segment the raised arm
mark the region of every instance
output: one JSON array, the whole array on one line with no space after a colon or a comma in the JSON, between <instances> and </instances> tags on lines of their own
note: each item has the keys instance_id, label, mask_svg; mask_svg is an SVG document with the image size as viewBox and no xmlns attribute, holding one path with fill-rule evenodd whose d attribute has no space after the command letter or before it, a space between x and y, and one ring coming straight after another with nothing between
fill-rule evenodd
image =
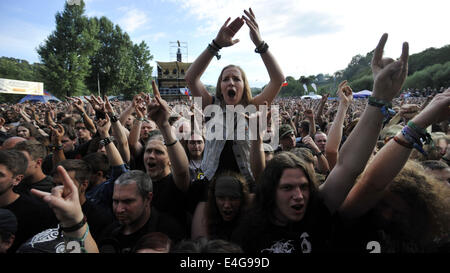
<instances>
[{"instance_id":1,"label":"raised arm","mask_svg":"<svg viewBox=\"0 0 450 273\"><path fill-rule=\"evenodd\" d=\"M104 145L106 150L108 161L109 159L110 166L114 167L117 166L123 165L124 163L120 154L120 153L114 144L110 137L109 132L111 125L110 119L108 115L105 115L105 119L99 119L97 122L97 128L100 138L101 136L102 141L102 145Z\"/></svg>"},{"instance_id":2,"label":"raised arm","mask_svg":"<svg viewBox=\"0 0 450 273\"><path fill-rule=\"evenodd\" d=\"M266 122L265 126L261 120L264 114L268 121L270 108L268 106L267 102L265 102L265 106L268 111L259 111L250 115L249 119L249 123L255 122L257 125L256 132L250 131L251 136L256 133L256 139L250 141L250 164L251 168L255 181L259 181L259 177L265 168L265 152L264 154L262 135L265 130L266 132L267 122Z\"/></svg>"},{"instance_id":3,"label":"raised arm","mask_svg":"<svg viewBox=\"0 0 450 273\"><path fill-rule=\"evenodd\" d=\"M194 96L202 96L202 104L203 110L208 105L212 103L212 96L208 92L200 79L214 56L218 56L219 59L218 51L223 47L229 47L239 42L239 39L233 39L233 37L243 25L243 19L237 17L229 26L228 24L231 18L228 18L220 29L216 37L200 55L190 66L185 76L185 79L190 90Z\"/></svg>"},{"instance_id":4,"label":"raised arm","mask_svg":"<svg viewBox=\"0 0 450 273\"><path fill-rule=\"evenodd\" d=\"M327 159L324 154L323 154L315 143L311 136L307 136L303 138L302 137L302 142L310 148L312 152L317 158L317 168L320 173L326 173L330 171L329 165Z\"/></svg>"},{"instance_id":5,"label":"raised arm","mask_svg":"<svg viewBox=\"0 0 450 273\"><path fill-rule=\"evenodd\" d=\"M51 141L54 148L54 150L52 158L53 166L57 166L58 163L64 160L66 160L63 149L62 139L65 133L64 127L60 124L59 124L55 127L57 128L50 127L51 129Z\"/></svg>"},{"instance_id":6,"label":"raised arm","mask_svg":"<svg viewBox=\"0 0 450 273\"><path fill-rule=\"evenodd\" d=\"M339 103L338 110L336 114L335 118L329 131L325 149L326 157L328 161L330 169L333 169L337 162L339 146L341 142L342 138L342 134L345 117L347 111L352 102L353 97L352 90L347 84L346 80L339 84L338 94L339 98Z\"/></svg>"},{"instance_id":7,"label":"raised arm","mask_svg":"<svg viewBox=\"0 0 450 273\"><path fill-rule=\"evenodd\" d=\"M339 210L341 215L345 217L352 218L362 215L375 206L382 198L384 191L406 163L411 153L413 144L408 141L402 133L398 133L396 137L387 143L377 154L368 167L361 179L352 189ZM428 126L450 118L450 89L447 89L444 93L438 94L424 110L412 119L412 123L420 130L424 131ZM416 130L408 126L410 131L414 132Z\"/></svg>"},{"instance_id":8,"label":"raised arm","mask_svg":"<svg viewBox=\"0 0 450 273\"><path fill-rule=\"evenodd\" d=\"M158 126L164 139L171 164L174 181L178 188L183 191L187 191L190 185L189 162L185 151L183 147L176 137L168 121L171 113L169 106L160 96L158 88L153 80L152 84L155 97L148 105L148 115Z\"/></svg>"},{"instance_id":9,"label":"raised arm","mask_svg":"<svg viewBox=\"0 0 450 273\"><path fill-rule=\"evenodd\" d=\"M304 113L305 118L308 119L309 123L309 137L310 135L313 139L316 133L316 129L315 122L314 112L310 109L306 109Z\"/></svg>"},{"instance_id":10,"label":"raised arm","mask_svg":"<svg viewBox=\"0 0 450 273\"><path fill-rule=\"evenodd\" d=\"M133 122L133 124L128 137L128 141L130 149L131 154L134 158L135 157L141 154L142 150L144 149L143 145L139 142L142 123L147 112L146 107L143 100L140 96L141 95L136 95L133 99L135 107L136 114L136 118Z\"/></svg>"},{"instance_id":11,"label":"raised arm","mask_svg":"<svg viewBox=\"0 0 450 273\"><path fill-rule=\"evenodd\" d=\"M104 108L111 121L112 133L115 138L117 141L118 145L118 149L124 162L129 163L130 161L130 151L128 143L128 139L125 130L126 130L119 121L119 119L107 97L106 95L105 97Z\"/></svg>"},{"instance_id":12,"label":"raised arm","mask_svg":"<svg viewBox=\"0 0 450 273\"><path fill-rule=\"evenodd\" d=\"M94 253L98 253L99 251L95 241L92 237L87 222L83 219L85 219L81 208L77 186L74 183L66 171L62 166L58 166L57 170L60 176L63 177L63 186L58 186L53 188L51 193L40 191L32 188L31 193L43 199L53 210L60 223L61 227L66 228L78 227L71 231L63 231L66 249L69 249L69 242L77 241L80 245L82 252Z\"/></svg>"},{"instance_id":13,"label":"raised arm","mask_svg":"<svg viewBox=\"0 0 450 273\"><path fill-rule=\"evenodd\" d=\"M388 105L399 92L403 84L407 74L408 56L408 43L404 43L401 57L396 61L389 58L382 58L383 49L387 39L387 34L384 34L376 47L372 61L372 69L374 77L373 96L377 101L368 104L358 123L341 149L337 164L332 171L325 182L319 189L321 195L328 209L333 212L339 208L351 189L357 177L364 169L376 143L383 121L383 115L379 105Z\"/></svg>"},{"instance_id":14,"label":"raised arm","mask_svg":"<svg viewBox=\"0 0 450 273\"><path fill-rule=\"evenodd\" d=\"M256 47L257 52L259 53L263 61L269 75L270 80L269 82L261 93L252 99L251 103L255 105L263 105L266 100L270 105L274 99L280 91L285 78L279 65L270 51L266 42L262 40L259 30L259 27L256 21L255 16L251 8L248 10L250 11L244 10L245 15L243 17L247 26L249 27L250 31L250 37Z\"/></svg>"},{"instance_id":15,"label":"raised arm","mask_svg":"<svg viewBox=\"0 0 450 273\"><path fill-rule=\"evenodd\" d=\"M96 134L96 128L94 123L91 118L87 114L84 107L84 102L79 98L69 98L73 104L77 109L80 113L83 119L83 121L87 129L94 135Z\"/></svg>"}]
</instances>

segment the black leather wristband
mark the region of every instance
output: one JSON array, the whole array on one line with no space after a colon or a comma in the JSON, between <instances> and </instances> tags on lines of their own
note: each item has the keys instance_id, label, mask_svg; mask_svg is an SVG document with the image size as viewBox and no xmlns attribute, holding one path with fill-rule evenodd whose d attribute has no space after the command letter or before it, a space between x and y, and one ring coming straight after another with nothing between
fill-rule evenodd
<instances>
[{"instance_id":1,"label":"black leather wristband","mask_svg":"<svg viewBox=\"0 0 450 273\"><path fill-rule=\"evenodd\" d=\"M112 115L110 118L111 122L114 123L118 121L118 116L116 115Z\"/></svg>"},{"instance_id":2,"label":"black leather wristband","mask_svg":"<svg viewBox=\"0 0 450 273\"><path fill-rule=\"evenodd\" d=\"M83 227L86 223L87 221L87 217L84 215L82 220L78 223L76 225L69 227L64 227L61 225L60 224L60 229L65 232L73 232L78 230Z\"/></svg>"}]
</instances>

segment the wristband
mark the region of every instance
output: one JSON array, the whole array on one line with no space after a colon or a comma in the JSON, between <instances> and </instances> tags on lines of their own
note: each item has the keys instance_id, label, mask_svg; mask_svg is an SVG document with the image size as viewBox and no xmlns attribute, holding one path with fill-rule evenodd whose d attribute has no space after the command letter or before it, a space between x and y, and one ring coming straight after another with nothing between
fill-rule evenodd
<instances>
[{"instance_id":1,"label":"wristband","mask_svg":"<svg viewBox=\"0 0 450 273\"><path fill-rule=\"evenodd\" d=\"M118 116L116 115L112 115L110 118L111 122L114 123L118 121Z\"/></svg>"},{"instance_id":2,"label":"wristband","mask_svg":"<svg viewBox=\"0 0 450 273\"><path fill-rule=\"evenodd\" d=\"M214 46L219 50L223 48L217 44L214 39L212 40L213 46Z\"/></svg>"},{"instance_id":3,"label":"wristband","mask_svg":"<svg viewBox=\"0 0 450 273\"><path fill-rule=\"evenodd\" d=\"M221 57L218 52L219 52L219 49L216 48L210 44L209 43L207 48L210 53L214 56L216 56L216 57L218 61Z\"/></svg>"},{"instance_id":4,"label":"wristband","mask_svg":"<svg viewBox=\"0 0 450 273\"><path fill-rule=\"evenodd\" d=\"M395 138L393 138L396 143L406 148L411 149L413 148L413 144L410 143L401 139L396 136L393 137Z\"/></svg>"},{"instance_id":5,"label":"wristband","mask_svg":"<svg viewBox=\"0 0 450 273\"><path fill-rule=\"evenodd\" d=\"M174 142L168 144L164 143L166 147L169 147L175 145L178 141L179 140L175 140Z\"/></svg>"},{"instance_id":6,"label":"wristband","mask_svg":"<svg viewBox=\"0 0 450 273\"><path fill-rule=\"evenodd\" d=\"M260 53L258 54L266 53L269 47L267 43L263 41L262 42L259 46L255 48L255 53Z\"/></svg>"},{"instance_id":7,"label":"wristband","mask_svg":"<svg viewBox=\"0 0 450 273\"><path fill-rule=\"evenodd\" d=\"M100 139L100 144L101 146L105 146L111 143L114 139L114 137L112 136L108 136L110 137L105 138L101 140Z\"/></svg>"},{"instance_id":8,"label":"wristband","mask_svg":"<svg viewBox=\"0 0 450 273\"><path fill-rule=\"evenodd\" d=\"M78 223L73 226L69 227L64 227L61 225L60 224L60 229L64 232L68 233L69 232L73 232L78 230L84 226L87 222L87 218L84 214L83 216L83 219Z\"/></svg>"},{"instance_id":9,"label":"wristband","mask_svg":"<svg viewBox=\"0 0 450 273\"><path fill-rule=\"evenodd\" d=\"M69 242L74 241L78 242L80 245L80 251L83 253L87 253L86 249L85 248L85 241L89 232L89 226L90 225L86 224L86 230L82 237L80 238L76 238L68 236L64 236L64 240L66 244L66 250L67 252L67 247Z\"/></svg>"}]
</instances>

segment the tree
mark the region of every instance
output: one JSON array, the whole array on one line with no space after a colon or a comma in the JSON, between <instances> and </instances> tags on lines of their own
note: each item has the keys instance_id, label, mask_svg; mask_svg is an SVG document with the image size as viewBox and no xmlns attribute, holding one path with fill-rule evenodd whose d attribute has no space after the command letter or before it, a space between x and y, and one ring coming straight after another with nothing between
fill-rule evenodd
<instances>
[{"instance_id":1,"label":"tree","mask_svg":"<svg viewBox=\"0 0 450 273\"><path fill-rule=\"evenodd\" d=\"M18 59L5 57L0 57L0 78L26 81L43 82L44 80L40 72L41 64L36 63L30 64L25 60ZM15 103L22 97L15 94L10 94L0 93L0 102L8 102ZM44 88L47 86L44 82Z\"/></svg>"},{"instance_id":2,"label":"tree","mask_svg":"<svg viewBox=\"0 0 450 273\"><path fill-rule=\"evenodd\" d=\"M106 94L113 94L118 95L123 93L128 98L132 98L134 94L141 92L150 92L151 88L151 78L152 68L148 63L153 57L150 53L145 42L142 42L138 45L134 45L127 33L123 31L118 25L114 25L110 20L105 17L95 18L90 19L99 26L99 31L96 36L100 43L100 47L95 54L91 56L90 61L92 68L90 74L86 80L88 88L94 93L97 93L98 81L100 84L100 92L102 96Z\"/></svg>"},{"instance_id":3,"label":"tree","mask_svg":"<svg viewBox=\"0 0 450 273\"><path fill-rule=\"evenodd\" d=\"M135 78L131 85L130 84L130 89L126 91L127 96L132 96L137 93L143 92L145 93L149 93L151 89L152 73L152 68L149 63L154 57L151 55L147 45L143 40L139 45L133 45L133 66L135 70Z\"/></svg>"},{"instance_id":4,"label":"tree","mask_svg":"<svg viewBox=\"0 0 450 273\"><path fill-rule=\"evenodd\" d=\"M85 78L89 75L90 67L90 56L98 50L99 43L95 36L98 31L98 26L84 15L85 7L84 1L80 1L80 5L69 5L66 3L63 12L58 12L55 17L56 21L56 30L48 37L43 45L39 46L37 51L43 64L42 75L44 75L47 85L47 90L51 91L53 94L61 96L65 95L69 96L80 95L86 92Z\"/></svg>"}]
</instances>

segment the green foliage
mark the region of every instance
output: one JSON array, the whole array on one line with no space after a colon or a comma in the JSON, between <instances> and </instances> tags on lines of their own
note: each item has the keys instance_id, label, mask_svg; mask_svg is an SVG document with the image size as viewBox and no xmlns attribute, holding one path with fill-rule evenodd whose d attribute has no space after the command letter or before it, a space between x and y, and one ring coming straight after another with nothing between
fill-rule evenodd
<instances>
[{"instance_id":1,"label":"green foliage","mask_svg":"<svg viewBox=\"0 0 450 273\"><path fill-rule=\"evenodd\" d=\"M404 88L419 88L419 89L428 87L435 88L439 89L441 87L445 87L445 88L450 86L450 61L443 64L437 64L429 66L422 70L416 72L407 78L405 83Z\"/></svg>"},{"instance_id":2,"label":"green foliage","mask_svg":"<svg viewBox=\"0 0 450 273\"><path fill-rule=\"evenodd\" d=\"M56 29L47 39L44 45L39 47L38 52L43 63L42 75L45 75L47 89L59 96L75 96L91 94L98 94L98 86L100 85L100 95L115 95L124 94L126 98L132 98L134 94L142 92L149 93L151 90L152 68L148 62L153 58L145 42L134 44L126 32L105 17L97 18L87 18L84 14L84 1L81 1L81 5L65 5L64 11L56 14Z\"/></svg>"},{"instance_id":3,"label":"green foliage","mask_svg":"<svg viewBox=\"0 0 450 273\"><path fill-rule=\"evenodd\" d=\"M438 49L434 48L430 48L423 51L419 53L411 55L409 58L409 69L408 74L411 75L418 71L419 71L429 66L436 64L443 64L450 61L450 45L448 45Z\"/></svg>"},{"instance_id":4,"label":"green foliage","mask_svg":"<svg viewBox=\"0 0 450 273\"><path fill-rule=\"evenodd\" d=\"M89 73L91 67L89 57L99 48L99 42L95 37L95 33L98 32L98 27L84 15L84 1L80 1L80 5L71 5L65 4L64 11L56 14L56 30L48 37L43 45L38 48L38 53L43 64L42 75L44 75L47 85L46 89L58 96L74 96L84 94L86 91L85 79Z\"/></svg>"},{"instance_id":5,"label":"green foliage","mask_svg":"<svg viewBox=\"0 0 450 273\"><path fill-rule=\"evenodd\" d=\"M366 75L362 77L357 79L357 80L350 82L349 84L355 92L358 92L362 90L372 90L373 86L373 76L371 75Z\"/></svg>"},{"instance_id":6,"label":"green foliage","mask_svg":"<svg viewBox=\"0 0 450 273\"><path fill-rule=\"evenodd\" d=\"M0 57L0 78L26 81L43 82L44 80L43 76L41 75L40 70L42 65L37 63L29 64L26 60L14 59L16 58ZM0 102L7 102L14 103L21 99L23 96L18 95L14 94L8 94L0 93ZM46 86L44 82L44 89Z\"/></svg>"}]
</instances>

